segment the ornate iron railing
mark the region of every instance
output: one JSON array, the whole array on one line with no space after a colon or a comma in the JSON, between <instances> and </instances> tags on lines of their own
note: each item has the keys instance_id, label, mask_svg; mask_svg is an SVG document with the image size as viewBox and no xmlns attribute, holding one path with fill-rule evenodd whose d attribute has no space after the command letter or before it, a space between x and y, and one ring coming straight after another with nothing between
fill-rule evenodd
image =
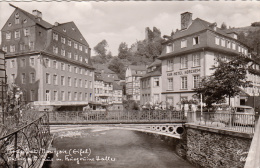
<instances>
[{"instance_id":1,"label":"ornate iron railing","mask_svg":"<svg viewBox=\"0 0 260 168\"><path fill-rule=\"evenodd\" d=\"M82 123L138 123L151 123L155 122L159 123L172 122L185 122L184 112L180 111L165 111L153 110L155 111L149 110L151 111L108 111L110 112L102 111L63 111L49 112L49 120L51 124L56 124L60 123L65 124Z\"/></svg>"},{"instance_id":2,"label":"ornate iron railing","mask_svg":"<svg viewBox=\"0 0 260 168\"><path fill-rule=\"evenodd\" d=\"M247 133L252 134L250 133L254 133L255 129L256 121L256 115L252 114L245 114L231 113L227 113L206 112L200 113L202 112L188 112L188 123L192 123L200 125L206 126L235 131Z\"/></svg>"},{"instance_id":3,"label":"ornate iron railing","mask_svg":"<svg viewBox=\"0 0 260 168\"><path fill-rule=\"evenodd\" d=\"M43 159L43 157L46 153L51 139L50 132L48 115L44 114L39 118L26 125L11 133L5 136L0 138L0 154L1 152L0 161L0 167L7 168L19 168L17 167L26 168L34 168L38 166Z\"/></svg>"}]
</instances>

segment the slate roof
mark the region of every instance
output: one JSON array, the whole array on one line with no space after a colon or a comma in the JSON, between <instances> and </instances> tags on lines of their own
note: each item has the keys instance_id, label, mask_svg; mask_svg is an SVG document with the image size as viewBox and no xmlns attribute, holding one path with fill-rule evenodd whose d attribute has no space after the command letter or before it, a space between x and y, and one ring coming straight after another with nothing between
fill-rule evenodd
<instances>
[{"instance_id":1,"label":"slate roof","mask_svg":"<svg viewBox=\"0 0 260 168\"><path fill-rule=\"evenodd\" d=\"M122 90L123 88L123 87L114 82L113 83L113 90Z\"/></svg>"}]
</instances>

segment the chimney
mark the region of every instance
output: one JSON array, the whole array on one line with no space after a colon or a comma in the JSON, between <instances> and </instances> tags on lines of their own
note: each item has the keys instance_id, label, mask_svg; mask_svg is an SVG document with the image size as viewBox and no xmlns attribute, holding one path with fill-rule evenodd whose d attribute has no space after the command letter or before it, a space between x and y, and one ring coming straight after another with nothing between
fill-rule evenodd
<instances>
[{"instance_id":1,"label":"chimney","mask_svg":"<svg viewBox=\"0 0 260 168\"><path fill-rule=\"evenodd\" d=\"M192 13L188 12L184 12L186 13L182 13L181 16L181 30L186 29L191 25L192 21Z\"/></svg>"},{"instance_id":2,"label":"chimney","mask_svg":"<svg viewBox=\"0 0 260 168\"><path fill-rule=\"evenodd\" d=\"M42 20L42 12L41 12L37 10L33 10L32 13L36 18L41 18Z\"/></svg>"},{"instance_id":3,"label":"chimney","mask_svg":"<svg viewBox=\"0 0 260 168\"><path fill-rule=\"evenodd\" d=\"M58 26L59 24L60 23L56 22L55 21L54 26Z\"/></svg>"}]
</instances>

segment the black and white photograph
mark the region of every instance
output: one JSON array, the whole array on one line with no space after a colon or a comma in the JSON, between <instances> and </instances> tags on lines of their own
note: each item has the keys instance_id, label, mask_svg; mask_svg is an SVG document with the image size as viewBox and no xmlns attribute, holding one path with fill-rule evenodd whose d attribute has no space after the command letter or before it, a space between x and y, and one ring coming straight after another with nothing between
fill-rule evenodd
<instances>
[{"instance_id":1,"label":"black and white photograph","mask_svg":"<svg viewBox=\"0 0 260 168\"><path fill-rule=\"evenodd\" d=\"M260 168L260 1L49 1L19 1L5 0L0 2L0 159L0 168Z\"/></svg>"}]
</instances>

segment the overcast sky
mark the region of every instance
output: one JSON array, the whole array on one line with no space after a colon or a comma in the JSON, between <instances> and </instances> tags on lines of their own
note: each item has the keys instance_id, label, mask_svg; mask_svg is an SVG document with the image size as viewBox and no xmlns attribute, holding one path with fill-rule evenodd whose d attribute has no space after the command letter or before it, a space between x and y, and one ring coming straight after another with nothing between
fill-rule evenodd
<instances>
[{"instance_id":1,"label":"overcast sky","mask_svg":"<svg viewBox=\"0 0 260 168\"><path fill-rule=\"evenodd\" d=\"M231 2L221 1L196 2L186 1L156 2L152 1L136 2L129 2L12 2L12 4L30 12L35 9L41 11L43 15L43 19L52 24L56 21L60 23L74 21L92 49L92 55L95 55L93 49L96 44L104 39L108 40L109 48L113 55L117 55L118 51L118 47L121 42L126 42L129 47L138 40L143 40L145 27L156 27L161 30L162 35L169 35L172 30L180 29L180 14L188 11L193 13L193 19L198 17L209 22L217 22L219 27L224 21L228 26L237 27L249 26L253 22L260 21L260 2L253 1L235 1ZM9 17L14 10L7 2L0 2L0 27L2 28Z\"/></svg>"}]
</instances>

